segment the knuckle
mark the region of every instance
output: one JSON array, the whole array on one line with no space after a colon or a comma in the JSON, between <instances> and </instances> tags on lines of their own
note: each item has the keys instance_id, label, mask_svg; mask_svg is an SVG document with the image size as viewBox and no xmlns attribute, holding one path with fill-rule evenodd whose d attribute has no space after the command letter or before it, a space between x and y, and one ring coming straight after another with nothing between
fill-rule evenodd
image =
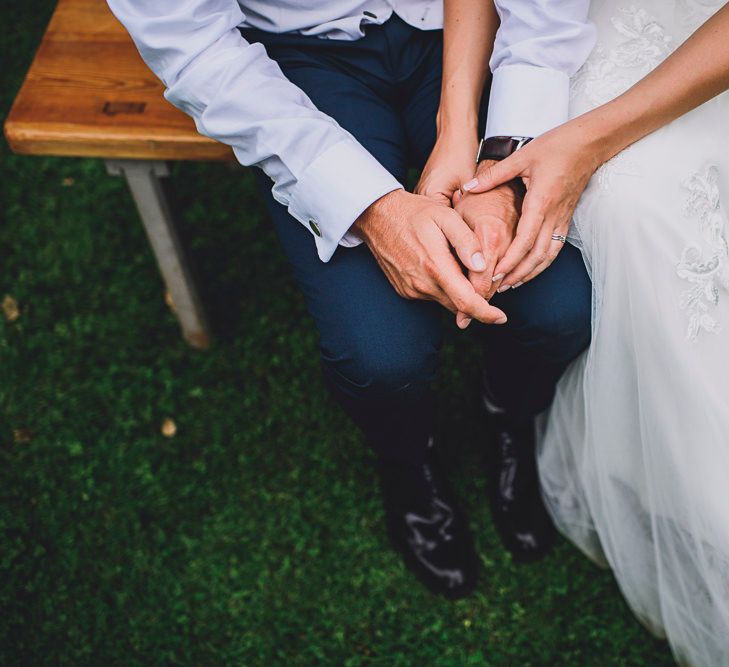
<instances>
[{"instance_id":1,"label":"knuckle","mask_svg":"<svg viewBox=\"0 0 729 667\"><path fill-rule=\"evenodd\" d=\"M474 245L475 237L470 234L463 231L459 231L454 237L454 245L457 249L464 250L468 250L470 246Z\"/></svg>"},{"instance_id":2,"label":"knuckle","mask_svg":"<svg viewBox=\"0 0 729 667\"><path fill-rule=\"evenodd\" d=\"M500 244L501 239L501 235L499 230L494 228L490 228L485 235L485 240L486 244L491 250L495 250Z\"/></svg>"},{"instance_id":3,"label":"knuckle","mask_svg":"<svg viewBox=\"0 0 729 667\"><path fill-rule=\"evenodd\" d=\"M529 231L523 231L521 232L517 232L515 239L515 243L522 247L532 247L536 239L536 233Z\"/></svg>"},{"instance_id":4,"label":"knuckle","mask_svg":"<svg viewBox=\"0 0 729 667\"><path fill-rule=\"evenodd\" d=\"M463 312L469 310L470 305L467 300L461 295L454 295L452 298L453 303L457 309Z\"/></svg>"},{"instance_id":5,"label":"knuckle","mask_svg":"<svg viewBox=\"0 0 729 667\"><path fill-rule=\"evenodd\" d=\"M436 262L433 259L429 258L423 261L423 270L426 276L432 279L437 275L438 271ZM420 283L427 282L424 278L418 275L414 280Z\"/></svg>"},{"instance_id":6,"label":"knuckle","mask_svg":"<svg viewBox=\"0 0 729 667\"><path fill-rule=\"evenodd\" d=\"M552 195L548 192L540 190L533 193L532 203L536 204L539 209L547 208L551 204L553 199Z\"/></svg>"},{"instance_id":7,"label":"knuckle","mask_svg":"<svg viewBox=\"0 0 729 667\"><path fill-rule=\"evenodd\" d=\"M429 281L419 277L417 277L412 280L411 284L408 289L410 293L416 295L423 294L428 294L430 287Z\"/></svg>"},{"instance_id":8,"label":"knuckle","mask_svg":"<svg viewBox=\"0 0 729 667\"><path fill-rule=\"evenodd\" d=\"M410 286L406 286L397 290L400 296L406 299L411 300L418 298L419 294L418 290Z\"/></svg>"},{"instance_id":9,"label":"knuckle","mask_svg":"<svg viewBox=\"0 0 729 667\"><path fill-rule=\"evenodd\" d=\"M458 226L457 225L455 236L458 242L465 244L473 243L477 241L477 237L475 233L464 220L459 217Z\"/></svg>"},{"instance_id":10,"label":"knuckle","mask_svg":"<svg viewBox=\"0 0 729 667\"><path fill-rule=\"evenodd\" d=\"M463 223L461 216L453 209L449 207L443 207L443 210L440 212L442 216L441 219L441 223L447 226L454 227L457 225L459 226Z\"/></svg>"},{"instance_id":11,"label":"knuckle","mask_svg":"<svg viewBox=\"0 0 729 667\"><path fill-rule=\"evenodd\" d=\"M473 287L475 291L479 296L484 297L488 294L491 285L484 282L476 282L472 283Z\"/></svg>"}]
</instances>

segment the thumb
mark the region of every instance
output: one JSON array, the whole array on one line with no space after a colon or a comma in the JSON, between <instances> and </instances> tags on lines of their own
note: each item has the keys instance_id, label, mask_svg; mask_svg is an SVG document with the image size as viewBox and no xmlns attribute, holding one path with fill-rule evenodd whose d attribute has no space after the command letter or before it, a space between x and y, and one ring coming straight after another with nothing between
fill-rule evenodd
<instances>
[{"instance_id":1,"label":"thumb","mask_svg":"<svg viewBox=\"0 0 729 667\"><path fill-rule=\"evenodd\" d=\"M460 215L451 209L442 211L435 221L445 237L455 251L463 265L472 271L479 272L484 271L487 267L479 239L476 235L463 220Z\"/></svg>"},{"instance_id":2,"label":"thumb","mask_svg":"<svg viewBox=\"0 0 729 667\"><path fill-rule=\"evenodd\" d=\"M439 204L443 204L451 208L451 198L446 193L442 192L436 192L434 193L424 195L434 202Z\"/></svg>"},{"instance_id":3,"label":"thumb","mask_svg":"<svg viewBox=\"0 0 729 667\"><path fill-rule=\"evenodd\" d=\"M478 193L485 192L523 175L524 170L523 166L515 153L503 160L490 165L473 179L462 185L463 192Z\"/></svg>"}]
</instances>

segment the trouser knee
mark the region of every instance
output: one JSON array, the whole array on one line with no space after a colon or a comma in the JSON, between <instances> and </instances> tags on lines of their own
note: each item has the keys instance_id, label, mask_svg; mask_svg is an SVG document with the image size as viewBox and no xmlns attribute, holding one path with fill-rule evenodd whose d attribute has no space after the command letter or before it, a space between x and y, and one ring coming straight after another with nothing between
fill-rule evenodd
<instances>
[{"instance_id":1,"label":"trouser knee","mask_svg":"<svg viewBox=\"0 0 729 667\"><path fill-rule=\"evenodd\" d=\"M323 348L321 352L322 367L329 381L346 393L357 398L377 400L385 400L403 394L421 391L427 388L436 375L437 357L437 345L429 342L405 341L401 344L394 342L388 343L374 339L354 341L337 351Z\"/></svg>"}]
</instances>

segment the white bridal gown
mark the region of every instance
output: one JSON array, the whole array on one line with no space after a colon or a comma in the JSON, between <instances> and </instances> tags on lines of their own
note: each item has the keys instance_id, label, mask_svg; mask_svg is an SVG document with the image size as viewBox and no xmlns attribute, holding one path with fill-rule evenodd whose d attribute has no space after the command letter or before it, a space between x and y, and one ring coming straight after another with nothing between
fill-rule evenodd
<instances>
[{"instance_id":1,"label":"white bridal gown","mask_svg":"<svg viewBox=\"0 0 729 667\"><path fill-rule=\"evenodd\" d=\"M729 95L723 94L623 151L594 175L576 210L570 240L581 248L594 284L593 340L590 349L569 368L559 385L553 407L543 418L538 454L541 480L547 505L560 530L593 560L611 567L632 610L654 633L666 636L679 663L707 667L729 665L729 249ZM725 2L713 0L644 0L637 2L593 0L591 15L598 29L598 45L574 80L571 115L577 115L615 97L659 64Z\"/></svg>"}]
</instances>

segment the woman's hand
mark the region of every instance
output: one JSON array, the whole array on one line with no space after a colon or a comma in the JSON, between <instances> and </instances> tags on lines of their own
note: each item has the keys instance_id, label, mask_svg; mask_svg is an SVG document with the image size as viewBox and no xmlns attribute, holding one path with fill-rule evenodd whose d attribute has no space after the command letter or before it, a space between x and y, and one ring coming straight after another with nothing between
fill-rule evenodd
<instances>
[{"instance_id":1,"label":"woman's hand","mask_svg":"<svg viewBox=\"0 0 729 667\"><path fill-rule=\"evenodd\" d=\"M553 262L564 245L561 241L553 239L553 235L567 236L573 211L590 178L602 161L601 152L589 139L578 118L550 131L534 140L504 160L496 163L462 186L464 191L475 193L484 192L516 178L522 178L527 190L523 203L521 215L513 242L494 270L494 280L501 280L500 291L523 284L537 276Z\"/></svg>"},{"instance_id":2,"label":"woman's hand","mask_svg":"<svg viewBox=\"0 0 729 667\"><path fill-rule=\"evenodd\" d=\"M476 168L475 158L478 144L477 136L475 132L453 132L449 134L439 136L424 168L414 192L450 206L452 205L454 192L459 192L461 184L473 178Z\"/></svg>"}]
</instances>

